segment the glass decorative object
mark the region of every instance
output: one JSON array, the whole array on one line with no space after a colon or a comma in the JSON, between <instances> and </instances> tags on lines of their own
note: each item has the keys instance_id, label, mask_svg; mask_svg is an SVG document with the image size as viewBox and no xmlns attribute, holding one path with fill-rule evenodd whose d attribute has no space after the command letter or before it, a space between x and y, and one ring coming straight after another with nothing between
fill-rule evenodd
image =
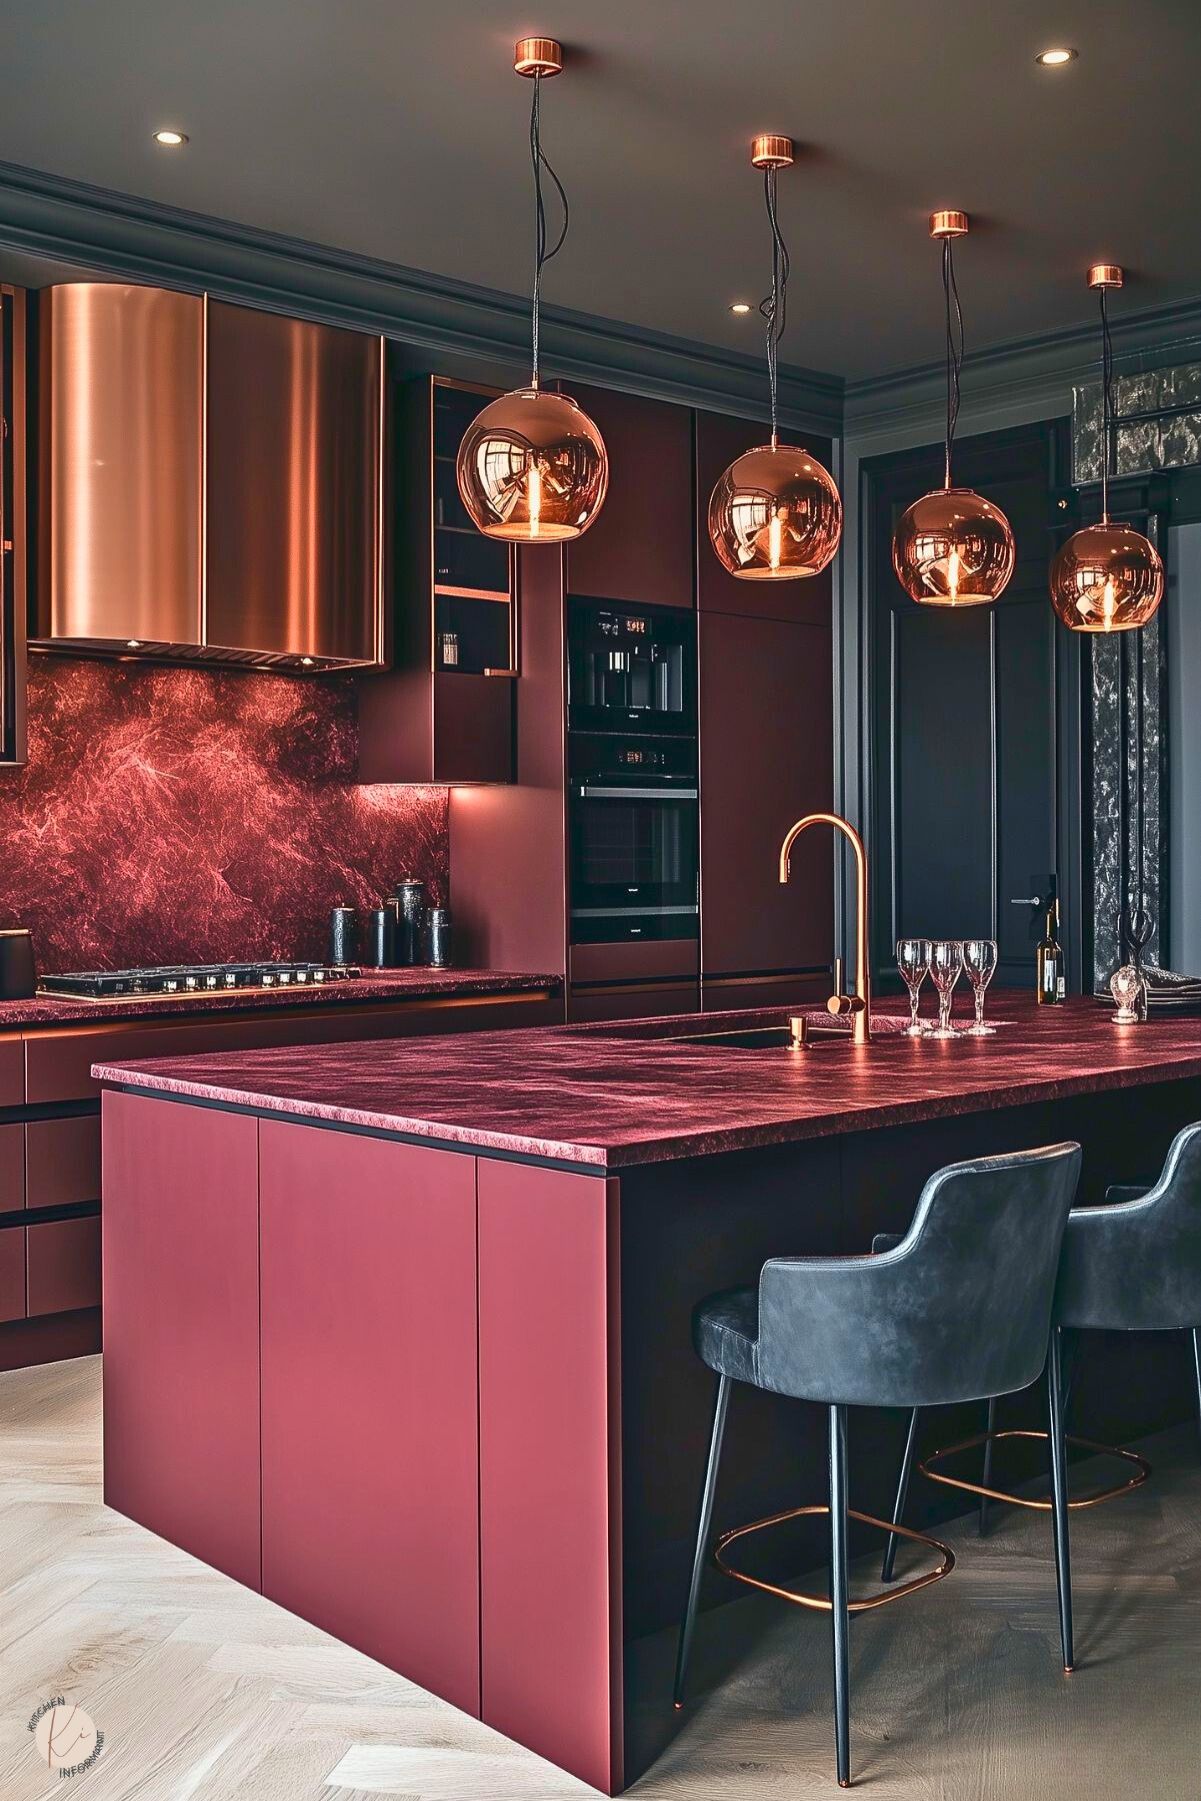
<instances>
[{"instance_id":1,"label":"glass decorative object","mask_svg":"<svg viewBox=\"0 0 1201 1801\"><path fill-rule=\"evenodd\" d=\"M1142 993L1144 984L1141 972L1135 965L1127 964L1118 969L1110 979L1110 989L1118 1009L1112 1017L1114 1023L1124 1024L1139 1023L1142 1016L1141 1007Z\"/></svg>"}]
</instances>

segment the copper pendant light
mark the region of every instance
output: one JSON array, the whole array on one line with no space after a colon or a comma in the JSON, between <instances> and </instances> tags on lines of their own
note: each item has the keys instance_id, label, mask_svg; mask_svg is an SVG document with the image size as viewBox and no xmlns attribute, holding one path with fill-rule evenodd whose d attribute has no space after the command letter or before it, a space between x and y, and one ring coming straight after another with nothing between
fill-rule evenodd
<instances>
[{"instance_id":1,"label":"copper pendant light","mask_svg":"<svg viewBox=\"0 0 1201 1801\"><path fill-rule=\"evenodd\" d=\"M730 465L715 486L709 503L708 528L715 552L729 575L748 580L782 580L814 576L827 566L838 549L842 531L842 502L834 481L821 464L802 448L779 444L777 417L777 348L784 329L789 257L777 222L776 173L794 162L794 145L789 138L767 133L752 141L751 164L764 170L766 204L773 240L772 293L759 307L766 321L767 353L771 407L771 443L745 452Z\"/></svg>"},{"instance_id":2,"label":"copper pendant light","mask_svg":"<svg viewBox=\"0 0 1201 1801\"><path fill-rule=\"evenodd\" d=\"M540 389L539 320L543 266L561 249L567 233L569 215L563 187L542 151L540 136L541 81L562 71L562 47L552 38L526 38L516 45L514 69L533 82L530 136L535 191L536 251L532 301L532 373L530 386L500 396L479 413L462 438L455 468L460 497L475 525L488 537L521 543L555 543L577 538L593 523L603 503L608 485L608 461L604 443L594 423L570 396ZM563 224L556 242L548 250L542 176L548 173L563 205Z\"/></svg>"},{"instance_id":3,"label":"copper pendant light","mask_svg":"<svg viewBox=\"0 0 1201 1801\"><path fill-rule=\"evenodd\" d=\"M947 607L985 605L997 600L1010 579L1015 565L1015 543L1009 522L999 507L971 489L952 485L952 448L958 413L963 347L962 314L955 280L952 243L967 234L969 221L965 212L947 209L930 215L929 236L941 242L946 322L947 396L944 485L911 504L893 532L892 560L897 579L914 602Z\"/></svg>"},{"instance_id":4,"label":"copper pendant light","mask_svg":"<svg viewBox=\"0 0 1201 1801\"><path fill-rule=\"evenodd\" d=\"M1124 273L1119 266L1098 264L1089 269L1088 285L1099 292L1103 362L1102 521L1072 533L1054 557L1050 573L1051 601L1058 618L1072 631L1109 632L1141 628L1154 615L1162 598L1164 583L1163 561L1149 539L1130 527L1109 522L1108 487L1113 433L1112 352L1107 313L1106 291L1122 287Z\"/></svg>"}]
</instances>

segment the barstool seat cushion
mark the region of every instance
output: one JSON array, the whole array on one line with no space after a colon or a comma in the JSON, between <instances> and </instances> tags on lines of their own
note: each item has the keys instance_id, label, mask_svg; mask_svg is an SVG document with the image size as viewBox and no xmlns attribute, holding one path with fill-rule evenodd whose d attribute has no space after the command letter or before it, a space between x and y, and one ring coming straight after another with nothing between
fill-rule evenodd
<instances>
[{"instance_id":1,"label":"barstool seat cushion","mask_svg":"<svg viewBox=\"0 0 1201 1801\"><path fill-rule=\"evenodd\" d=\"M693 1318L693 1338L696 1351L701 1360L716 1373L743 1382L756 1384L758 1380L758 1326L759 1314L758 1291L754 1286L723 1291L708 1297L695 1308Z\"/></svg>"},{"instance_id":2,"label":"barstool seat cushion","mask_svg":"<svg viewBox=\"0 0 1201 1801\"><path fill-rule=\"evenodd\" d=\"M1055 1310L1056 1324L1066 1328L1120 1331L1191 1329L1201 1324L1201 1124L1182 1129L1171 1144L1160 1178L1152 1187L1123 1185L1108 1189L1106 1205L1072 1209L1064 1236Z\"/></svg>"}]
</instances>

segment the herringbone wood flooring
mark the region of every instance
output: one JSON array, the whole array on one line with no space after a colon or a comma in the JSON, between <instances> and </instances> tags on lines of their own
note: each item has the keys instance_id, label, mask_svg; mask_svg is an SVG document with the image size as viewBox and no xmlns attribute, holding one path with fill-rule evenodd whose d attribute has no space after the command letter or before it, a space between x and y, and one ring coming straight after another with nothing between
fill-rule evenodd
<instances>
[{"instance_id":1,"label":"herringbone wood flooring","mask_svg":"<svg viewBox=\"0 0 1201 1801\"><path fill-rule=\"evenodd\" d=\"M77 1794L83 1801L329 1801L381 1795L411 1801L569 1801L592 1792L496 1734L108 1510L101 1504L99 1359L0 1375L0 1798L13 1801ZM1059 1673L1050 1536L1046 1516L999 1509L991 1536L980 1542L967 1521L948 1533L961 1561L947 1583L854 1625L852 1746L857 1786L878 1801L1128 1801L1201 1801L1201 1453L1193 1430L1151 1441L1155 1475L1145 1490L1073 1518L1079 1669L1070 1680ZM770 1801L833 1793L827 1621L755 1597L701 1619L692 1709L672 1748L637 1786L636 1794L682 1801ZM87 1708L107 1738L100 1761L86 1774L61 1783L39 1765L26 1724L38 1701L61 1692Z\"/></svg>"}]
</instances>

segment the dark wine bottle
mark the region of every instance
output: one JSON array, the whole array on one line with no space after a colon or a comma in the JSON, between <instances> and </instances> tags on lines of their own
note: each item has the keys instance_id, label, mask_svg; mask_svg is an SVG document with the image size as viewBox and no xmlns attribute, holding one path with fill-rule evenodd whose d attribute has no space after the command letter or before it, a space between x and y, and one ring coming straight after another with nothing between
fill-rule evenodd
<instances>
[{"instance_id":1,"label":"dark wine bottle","mask_svg":"<svg viewBox=\"0 0 1201 1801\"><path fill-rule=\"evenodd\" d=\"M1066 973L1063 951L1058 941L1059 911L1057 896L1047 907L1045 923L1045 935L1038 945L1036 956L1036 998L1039 1004L1055 1004L1066 999Z\"/></svg>"}]
</instances>

